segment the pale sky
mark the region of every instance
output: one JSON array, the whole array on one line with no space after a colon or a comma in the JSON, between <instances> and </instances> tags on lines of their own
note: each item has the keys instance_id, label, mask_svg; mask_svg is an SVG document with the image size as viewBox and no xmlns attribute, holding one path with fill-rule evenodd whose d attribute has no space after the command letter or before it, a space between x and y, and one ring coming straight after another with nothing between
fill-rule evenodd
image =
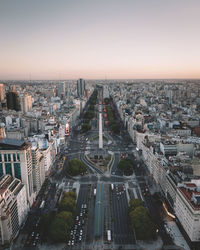
<instances>
[{"instance_id":1,"label":"pale sky","mask_svg":"<svg viewBox=\"0 0 200 250\"><path fill-rule=\"evenodd\" d=\"M200 78L200 0L0 0L0 80L13 79L37 79L75 79L81 77L87 79L106 79L157 78Z\"/></svg>"}]
</instances>

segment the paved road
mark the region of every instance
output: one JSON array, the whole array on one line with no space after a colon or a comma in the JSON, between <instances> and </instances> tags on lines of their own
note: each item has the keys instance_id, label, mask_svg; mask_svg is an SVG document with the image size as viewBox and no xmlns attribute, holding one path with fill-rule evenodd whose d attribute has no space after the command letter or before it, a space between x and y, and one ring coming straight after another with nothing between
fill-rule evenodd
<instances>
[{"instance_id":1,"label":"paved road","mask_svg":"<svg viewBox=\"0 0 200 250\"><path fill-rule=\"evenodd\" d=\"M114 221L114 240L116 244L133 244L135 243L133 234L130 230L129 220L127 211L128 205L127 197L126 196L126 192L122 191L120 196L119 191L116 190L116 185L114 189L111 194L112 200L112 217ZM123 190L123 186L122 185L118 185L118 190L122 189Z\"/></svg>"}]
</instances>

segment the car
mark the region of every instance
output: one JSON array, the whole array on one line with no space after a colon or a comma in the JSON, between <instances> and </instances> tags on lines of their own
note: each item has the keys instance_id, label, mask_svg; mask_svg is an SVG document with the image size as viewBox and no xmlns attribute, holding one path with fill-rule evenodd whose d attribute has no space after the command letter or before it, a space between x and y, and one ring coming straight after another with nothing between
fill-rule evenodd
<instances>
[{"instance_id":1,"label":"car","mask_svg":"<svg viewBox=\"0 0 200 250\"><path fill-rule=\"evenodd\" d=\"M34 241L33 244L33 246L36 246L36 241Z\"/></svg>"},{"instance_id":2,"label":"car","mask_svg":"<svg viewBox=\"0 0 200 250\"><path fill-rule=\"evenodd\" d=\"M71 243L71 245L74 245L74 240L72 240Z\"/></svg>"},{"instance_id":3,"label":"car","mask_svg":"<svg viewBox=\"0 0 200 250\"><path fill-rule=\"evenodd\" d=\"M84 214L80 213L80 217L84 216L82 215Z\"/></svg>"},{"instance_id":4,"label":"car","mask_svg":"<svg viewBox=\"0 0 200 250\"><path fill-rule=\"evenodd\" d=\"M81 237L83 233L81 229L80 232Z\"/></svg>"},{"instance_id":5,"label":"car","mask_svg":"<svg viewBox=\"0 0 200 250\"><path fill-rule=\"evenodd\" d=\"M36 232L32 232L31 236L32 234L32 238L33 237L35 233Z\"/></svg>"},{"instance_id":6,"label":"car","mask_svg":"<svg viewBox=\"0 0 200 250\"><path fill-rule=\"evenodd\" d=\"M83 240L82 239L82 236L79 236L79 241Z\"/></svg>"},{"instance_id":7,"label":"car","mask_svg":"<svg viewBox=\"0 0 200 250\"><path fill-rule=\"evenodd\" d=\"M69 247L71 245L71 241L69 241L68 244Z\"/></svg>"}]
</instances>

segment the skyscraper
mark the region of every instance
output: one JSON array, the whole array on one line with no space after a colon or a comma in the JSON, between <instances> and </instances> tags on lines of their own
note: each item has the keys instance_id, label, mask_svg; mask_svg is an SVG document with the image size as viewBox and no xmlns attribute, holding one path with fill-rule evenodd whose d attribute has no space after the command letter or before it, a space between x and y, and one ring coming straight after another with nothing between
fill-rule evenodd
<instances>
[{"instance_id":1,"label":"skyscraper","mask_svg":"<svg viewBox=\"0 0 200 250\"><path fill-rule=\"evenodd\" d=\"M77 95L80 99L81 98L84 96L85 88L85 81L82 79L78 79L77 82Z\"/></svg>"},{"instance_id":2,"label":"skyscraper","mask_svg":"<svg viewBox=\"0 0 200 250\"><path fill-rule=\"evenodd\" d=\"M65 86L65 82L62 82L58 84L58 96L61 97L65 96L66 92Z\"/></svg>"},{"instance_id":3,"label":"skyscraper","mask_svg":"<svg viewBox=\"0 0 200 250\"><path fill-rule=\"evenodd\" d=\"M20 97L21 111L25 113L31 111L32 109L32 97L30 95L26 94L25 95Z\"/></svg>"},{"instance_id":4,"label":"skyscraper","mask_svg":"<svg viewBox=\"0 0 200 250\"><path fill-rule=\"evenodd\" d=\"M10 109L18 111L20 110L20 104L19 97L17 92L8 92L6 95L7 104L7 108Z\"/></svg>"}]
</instances>

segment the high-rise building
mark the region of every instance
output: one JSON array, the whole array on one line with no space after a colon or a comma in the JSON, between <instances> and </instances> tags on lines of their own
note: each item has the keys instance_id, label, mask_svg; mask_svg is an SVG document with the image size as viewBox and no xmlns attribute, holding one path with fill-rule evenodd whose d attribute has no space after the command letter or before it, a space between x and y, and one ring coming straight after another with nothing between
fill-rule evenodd
<instances>
[{"instance_id":1,"label":"high-rise building","mask_svg":"<svg viewBox=\"0 0 200 250\"><path fill-rule=\"evenodd\" d=\"M0 178L0 244L3 245L7 243L10 243L17 235L20 229L20 227L25 220L29 209L27 203L26 194L26 190L25 186L19 179L15 178L14 178L10 175L5 175Z\"/></svg>"},{"instance_id":2,"label":"high-rise building","mask_svg":"<svg viewBox=\"0 0 200 250\"><path fill-rule=\"evenodd\" d=\"M77 96L80 98L84 97L85 91L85 81L83 79L79 79L78 81L77 79Z\"/></svg>"},{"instance_id":3,"label":"high-rise building","mask_svg":"<svg viewBox=\"0 0 200 250\"><path fill-rule=\"evenodd\" d=\"M10 109L18 111L20 111L20 103L19 96L17 92L8 92L6 95L7 104L7 108Z\"/></svg>"},{"instance_id":4,"label":"high-rise building","mask_svg":"<svg viewBox=\"0 0 200 250\"><path fill-rule=\"evenodd\" d=\"M61 97L65 96L66 92L65 84L66 83L62 82L58 84L58 96Z\"/></svg>"},{"instance_id":5,"label":"high-rise building","mask_svg":"<svg viewBox=\"0 0 200 250\"><path fill-rule=\"evenodd\" d=\"M25 113L26 113L32 110L32 99L31 95L25 94L25 95L20 97L21 111Z\"/></svg>"},{"instance_id":6,"label":"high-rise building","mask_svg":"<svg viewBox=\"0 0 200 250\"><path fill-rule=\"evenodd\" d=\"M44 159L43 155L39 152L39 148L36 146L32 146L31 150L32 156L32 160L33 178L33 188L36 193L37 194L38 194L41 187L45 180L45 172Z\"/></svg>"},{"instance_id":7,"label":"high-rise building","mask_svg":"<svg viewBox=\"0 0 200 250\"><path fill-rule=\"evenodd\" d=\"M5 95L4 84L0 84L0 102L1 102L5 99Z\"/></svg>"},{"instance_id":8,"label":"high-rise building","mask_svg":"<svg viewBox=\"0 0 200 250\"><path fill-rule=\"evenodd\" d=\"M0 140L0 176L7 174L9 174L14 177L20 179L22 182L26 187L27 199L29 206L31 206L35 197L35 195L33 189L33 177L32 164L31 145L26 143L26 142L19 140L5 138Z\"/></svg>"}]
</instances>

